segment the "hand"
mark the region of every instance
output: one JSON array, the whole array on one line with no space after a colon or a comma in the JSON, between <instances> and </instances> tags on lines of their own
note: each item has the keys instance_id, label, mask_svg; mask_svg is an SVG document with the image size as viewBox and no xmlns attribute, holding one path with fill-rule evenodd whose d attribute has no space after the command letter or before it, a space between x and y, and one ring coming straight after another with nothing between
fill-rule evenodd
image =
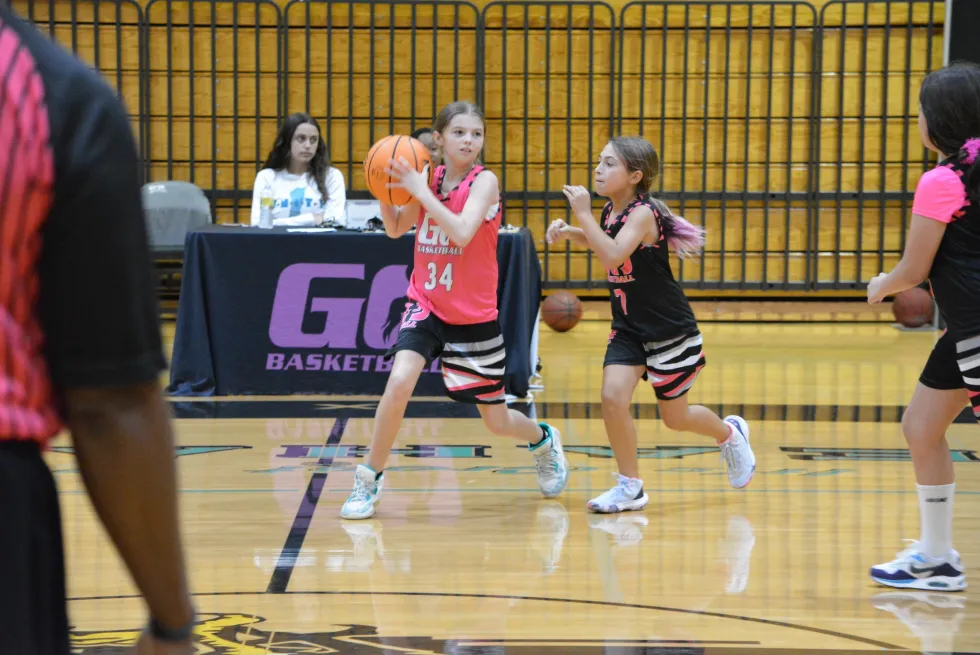
<instances>
[{"instance_id":1,"label":"hand","mask_svg":"<svg viewBox=\"0 0 980 655\"><path fill-rule=\"evenodd\" d=\"M563 192L568 199L573 212L577 214L582 213L587 213L591 214L592 208L592 201L590 192L582 186L578 186L564 185Z\"/></svg>"},{"instance_id":2,"label":"hand","mask_svg":"<svg viewBox=\"0 0 980 655\"><path fill-rule=\"evenodd\" d=\"M163 642L152 637L148 632L144 632L132 651L132 655L194 655L196 651L190 640L180 643L175 643Z\"/></svg>"},{"instance_id":3,"label":"hand","mask_svg":"<svg viewBox=\"0 0 980 655\"><path fill-rule=\"evenodd\" d=\"M392 181L387 184L387 188L402 188L409 192L413 197L418 198L429 188L429 164L426 164L422 172L417 171L404 157L400 157L398 161L390 160L386 172L392 177Z\"/></svg>"},{"instance_id":4,"label":"hand","mask_svg":"<svg viewBox=\"0 0 980 655\"><path fill-rule=\"evenodd\" d=\"M869 304L877 304L883 301L885 295L882 291L884 281L887 276L885 273L881 273L870 281L867 292Z\"/></svg>"},{"instance_id":5,"label":"hand","mask_svg":"<svg viewBox=\"0 0 980 655\"><path fill-rule=\"evenodd\" d=\"M556 219L551 223L546 232L546 242L549 244L553 244L560 240L569 238L570 227L563 219Z\"/></svg>"}]
</instances>

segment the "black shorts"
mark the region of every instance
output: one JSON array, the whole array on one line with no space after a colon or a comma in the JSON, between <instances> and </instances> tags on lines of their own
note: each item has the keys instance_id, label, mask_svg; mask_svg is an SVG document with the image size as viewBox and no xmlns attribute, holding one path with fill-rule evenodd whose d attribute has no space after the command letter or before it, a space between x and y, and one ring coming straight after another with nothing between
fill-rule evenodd
<instances>
[{"instance_id":1,"label":"black shorts","mask_svg":"<svg viewBox=\"0 0 980 655\"><path fill-rule=\"evenodd\" d=\"M946 390L967 389L974 414L980 421L980 335L964 339L958 339L947 330L937 342L920 376L920 383L927 387L938 390Z\"/></svg>"},{"instance_id":2,"label":"black shorts","mask_svg":"<svg viewBox=\"0 0 980 655\"><path fill-rule=\"evenodd\" d=\"M418 353L429 362L440 356L444 383L448 397L457 401L472 404L497 404L505 402L503 375L505 371L506 354L501 330L497 321L467 325L449 325L417 303L410 302L403 315L397 342L387 351L390 357L402 349Z\"/></svg>"},{"instance_id":3,"label":"black shorts","mask_svg":"<svg viewBox=\"0 0 980 655\"><path fill-rule=\"evenodd\" d=\"M0 565L0 643L2 652L35 655L66 655L70 653L60 512L57 493L52 474L42 458L40 447L33 442L0 442Z\"/></svg>"},{"instance_id":4,"label":"black shorts","mask_svg":"<svg viewBox=\"0 0 980 655\"><path fill-rule=\"evenodd\" d=\"M657 398L661 400L672 400L682 397L689 391L700 371L706 363L702 347L702 337L699 331L695 330L672 339L656 342L645 342L615 330L611 332L603 365L621 365L642 366L646 368L642 379L650 380Z\"/></svg>"}]
</instances>

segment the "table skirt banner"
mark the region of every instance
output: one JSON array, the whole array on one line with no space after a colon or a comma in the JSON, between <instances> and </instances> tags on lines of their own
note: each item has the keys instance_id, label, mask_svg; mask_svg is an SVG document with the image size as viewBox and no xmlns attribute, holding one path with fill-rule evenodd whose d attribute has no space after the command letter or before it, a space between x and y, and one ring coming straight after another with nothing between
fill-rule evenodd
<instances>
[{"instance_id":1,"label":"table skirt banner","mask_svg":"<svg viewBox=\"0 0 980 655\"><path fill-rule=\"evenodd\" d=\"M269 230L231 226L210 226L186 235L184 267L168 393L177 396L207 396L309 394L381 395L393 362L384 353L394 343L407 301L406 292L412 268L414 234L396 240L377 233L314 233L277 228ZM530 351L541 292L540 269L531 234L526 230L501 234L498 247L500 321L507 349L505 387L508 394L526 397L532 370ZM428 364L415 390L415 395L444 396L439 359Z\"/></svg>"}]
</instances>

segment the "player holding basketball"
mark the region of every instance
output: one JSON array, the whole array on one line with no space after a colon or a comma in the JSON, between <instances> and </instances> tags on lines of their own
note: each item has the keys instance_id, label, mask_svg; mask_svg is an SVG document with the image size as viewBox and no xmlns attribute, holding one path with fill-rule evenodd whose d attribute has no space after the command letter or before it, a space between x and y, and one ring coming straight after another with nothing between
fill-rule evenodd
<instances>
[{"instance_id":1,"label":"player holding basketball","mask_svg":"<svg viewBox=\"0 0 980 655\"><path fill-rule=\"evenodd\" d=\"M640 137L616 137L603 148L595 173L595 192L609 199L598 223L592 214L590 193L581 186L565 186L563 191L582 227L572 227L558 218L547 229L548 244L567 238L594 250L606 268L611 288L612 326L604 363L602 393L603 418L619 469L618 485L588 502L589 510L608 513L642 509L649 500L639 476L635 425L629 412L633 393L641 378L651 380L664 423L670 430L694 432L717 440L733 487L744 488L754 475L756 460L749 443L749 427L741 417L729 416L723 420L705 406L689 406L686 397L705 361L701 336L693 313L681 288L672 275L667 249L671 247L683 255L700 251L703 245L702 231L674 214L648 193L659 169L659 157L651 144Z\"/></svg>"},{"instance_id":2,"label":"player holding basketball","mask_svg":"<svg viewBox=\"0 0 980 655\"><path fill-rule=\"evenodd\" d=\"M556 496L567 486L568 466L557 430L544 423L538 424L504 404L505 347L497 318L497 243L501 209L497 176L476 162L484 144L485 122L479 109L473 104L458 101L445 107L435 120L432 133L443 155L443 164L434 169L430 188L427 171L419 173L403 159L390 163L391 187L405 189L415 198L408 205L397 207L381 202L382 215L387 235L397 238L416 226L414 267L408 291L410 302L404 314L397 341L388 353L394 355L391 373L376 413L374 431L366 463L356 467L353 491L340 512L345 519L364 519L373 515L383 492L383 469L413 391L426 363L441 355L443 378L449 397L460 402L476 404L487 427L494 434L526 440L535 460L539 488L546 497Z\"/></svg>"},{"instance_id":3,"label":"player holding basketball","mask_svg":"<svg viewBox=\"0 0 980 655\"><path fill-rule=\"evenodd\" d=\"M871 568L871 578L885 586L942 591L960 591L967 587L960 556L952 547L954 468L944 433L968 402L972 402L974 414L980 419L980 157L980 66L959 63L933 72L924 79L920 91L919 131L924 146L942 157L938 166L922 175L915 192L906 249L900 262L890 273L877 275L868 286L868 299L871 304L915 286L928 278L948 329L937 342L925 366L901 423L908 444L917 482L920 516L920 538L894 560Z\"/></svg>"}]
</instances>

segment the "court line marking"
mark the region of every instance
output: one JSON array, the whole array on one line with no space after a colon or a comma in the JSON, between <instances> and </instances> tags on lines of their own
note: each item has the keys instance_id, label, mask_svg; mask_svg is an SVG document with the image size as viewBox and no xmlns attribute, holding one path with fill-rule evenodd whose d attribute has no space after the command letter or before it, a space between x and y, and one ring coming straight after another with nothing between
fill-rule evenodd
<instances>
[{"instance_id":1,"label":"court line marking","mask_svg":"<svg viewBox=\"0 0 980 655\"><path fill-rule=\"evenodd\" d=\"M267 593L285 593L298 556L302 547L331 466L333 462L333 456L320 458L296 514L268 585ZM337 418L332 429L325 442L325 448L339 444L347 425L348 418Z\"/></svg>"},{"instance_id":2,"label":"court line marking","mask_svg":"<svg viewBox=\"0 0 980 655\"><path fill-rule=\"evenodd\" d=\"M374 596L431 597L489 599L530 601L550 603L564 603L658 611L742 621L814 633L855 642L886 650L910 653L907 648L867 638L812 626L800 625L777 620L700 610L641 604L583 599L571 599L499 594L454 593L448 592L417 592L339 591L284 591L278 593L297 596L309 595L320 596ZM68 597L68 602L132 599L143 599L140 595L120 595ZM193 597L258 596L266 595L261 592L193 592Z\"/></svg>"}]
</instances>

